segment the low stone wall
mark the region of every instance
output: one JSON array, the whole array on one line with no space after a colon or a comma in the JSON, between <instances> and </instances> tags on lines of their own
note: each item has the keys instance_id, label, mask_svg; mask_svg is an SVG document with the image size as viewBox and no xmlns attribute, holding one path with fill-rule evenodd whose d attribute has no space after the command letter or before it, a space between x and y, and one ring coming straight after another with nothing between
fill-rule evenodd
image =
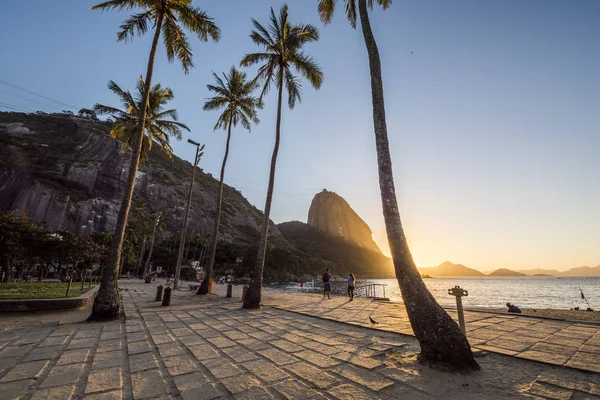
<instances>
[{"instance_id":1,"label":"low stone wall","mask_svg":"<svg viewBox=\"0 0 600 400\"><path fill-rule=\"evenodd\" d=\"M60 310L65 309L74 309L84 307L88 305L94 299L99 287L99 285L78 297L72 298L42 299L10 299L0 300L0 312L11 312L34 311Z\"/></svg>"}]
</instances>

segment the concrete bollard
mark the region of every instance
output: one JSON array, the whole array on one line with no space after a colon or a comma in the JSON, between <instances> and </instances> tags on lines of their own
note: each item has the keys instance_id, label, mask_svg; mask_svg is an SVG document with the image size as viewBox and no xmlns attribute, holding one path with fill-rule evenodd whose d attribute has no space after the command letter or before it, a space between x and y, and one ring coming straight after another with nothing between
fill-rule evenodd
<instances>
[{"instance_id":1,"label":"concrete bollard","mask_svg":"<svg viewBox=\"0 0 600 400\"><path fill-rule=\"evenodd\" d=\"M144 279L144 283L151 283L152 277L150 275L146 275Z\"/></svg>"},{"instance_id":2,"label":"concrete bollard","mask_svg":"<svg viewBox=\"0 0 600 400\"><path fill-rule=\"evenodd\" d=\"M448 294L452 295L456 297L457 307L457 312L459 321L459 325L466 338L466 329L462 304L462 297L468 296L468 291L463 289L458 286L453 287L455 288L448 289Z\"/></svg>"},{"instance_id":3,"label":"concrete bollard","mask_svg":"<svg viewBox=\"0 0 600 400\"><path fill-rule=\"evenodd\" d=\"M249 288L249 286L248 285L244 285L243 288L242 296L242 300L243 302L246 295Z\"/></svg>"},{"instance_id":4,"label":"concrete bollard","mask_svg":"<svg viewBox=\"0 0 600 400\"><path fill-rule=\"evenodd\" d=\"M161 306L170 306L171 294L172 289L170 287L166 287L164 290L164 293Z\"/></svg>"},{"instance_id":5,"label":"concrete bollard","mask_svg":"<svg viewBox=\"0 0 600 400\"><path fill-rule=\"evenodd\" d=\"M226 298L232 298L232 284L230 283L228 283L227 287Z\"/></svg>"},{"instance_id":6,"label":"concrete bollard","mask_svg":"<svg viewBox=\"0 0 600 400\"><path fill-rule=\"evenodd\" d=\"M161 301L163 296L163 291L164 289L163 285L159 285L157 288L157 292L156 294L155 301Z\"/></svg>"}]
</instances>

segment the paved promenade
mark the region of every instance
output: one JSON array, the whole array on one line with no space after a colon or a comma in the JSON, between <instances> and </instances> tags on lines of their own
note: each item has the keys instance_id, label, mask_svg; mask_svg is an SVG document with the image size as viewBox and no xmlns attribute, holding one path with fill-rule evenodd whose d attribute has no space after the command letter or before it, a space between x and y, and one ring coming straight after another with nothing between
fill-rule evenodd
<instances>
[{"instance_id":1,"label":"paved promenade","mask_svg":"<svg viewBox=\"0 0 600 400\"><path fill-rule=\"evenodd\" d=\"M466 375L445 373L427 368L415 362L418 343L411 336L361 327L357 315L380 305L357 300L349 304L338 298L316 307L317 298L266 291L265 302L294 310L295 312L269 307L254 311L241 310L239 299L224 299L224 287L216 286L212 296L196 296L186 291L174 292L171 307L163 307L153 301L157 284L121 281L126 320L103 323L72 323L74 316L61 313L56 314L65 324L46 315L41 323L34 316L18 316L16 326L5 313L0 320L0 399L326 399L549 399L600 399L600 375L491 353L478 358L483 371ZM335 312L357 318L351 325L330 320ZM297 313L324 314L328 320ZM374 318L382 318L382 323L390 323L381 311Z\"/></svg>"}]
</instances>

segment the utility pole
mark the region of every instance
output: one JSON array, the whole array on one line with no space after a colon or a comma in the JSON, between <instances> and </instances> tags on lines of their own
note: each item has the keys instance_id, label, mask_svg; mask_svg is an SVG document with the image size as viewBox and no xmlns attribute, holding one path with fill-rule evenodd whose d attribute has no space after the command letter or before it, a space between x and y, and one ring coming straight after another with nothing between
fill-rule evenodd
<instances>
[{"instance_id":1,"label":"utility pole","mask_svg":"<svg viewBox=\"0 0 600 400\"><path fill-rule=\"evenodd\" d=\"M200 144L188 138L188 143L196 146L196 150L195 161L193 165L193 170L189 193L187 203L184 219L183 219L180 243L176 267L176 271L174 285L174 289L178 289L182 263L183 254L185 246L187 228L192 196L196 170L198 164L203 154L204 144L200 148Z\"/></svg>"}]
</instances>

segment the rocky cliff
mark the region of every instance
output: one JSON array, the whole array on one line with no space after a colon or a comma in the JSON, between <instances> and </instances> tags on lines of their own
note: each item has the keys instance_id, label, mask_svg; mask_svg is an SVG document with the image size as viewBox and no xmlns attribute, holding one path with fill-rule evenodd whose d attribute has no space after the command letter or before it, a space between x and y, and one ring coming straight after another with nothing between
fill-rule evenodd
<instances>
[{"instance_id":1,"label":"rocky cliff","mask_svg":"<svg viewBox=\"0 0 600 400\"><path fill-rule=\"evenodd\" d=\"M130 161L130 152L122 152L120 143L109 136L110 123L60 115L9 113L0 113L0 211L16 210L54 228L62 227L78 234L90 234L97 231L112 231L115 225ZM154 146L143 170L138 172L134 196L147 202L152 212L164 211L170 232L180 229L192 171L192 164L175 156L171 160ZM263 214L252 205L234 188L225 185L223 211L221 222L220 239L225 242L248 244L257 236ZM217 180L199 168L196 176L188 235L211 233L216 202ZM273 224L269 241L274 245L284 247L290 246Z\"/></svg>"},{"instance_id":2,"label":"rocky cliff","mask_svg":"<svg viewBox=\"0 0 600 400\"><path fill-rule=\"evenodd\" d=\"M380 250L372 238L372 232L369 227L358 215L342 197L333 192L325 190L315 195L310 206L308 217L308 225L309 225L331 235L342 237L362 247L376 252L381 254Z\"/></svg>"}]
</instances>

